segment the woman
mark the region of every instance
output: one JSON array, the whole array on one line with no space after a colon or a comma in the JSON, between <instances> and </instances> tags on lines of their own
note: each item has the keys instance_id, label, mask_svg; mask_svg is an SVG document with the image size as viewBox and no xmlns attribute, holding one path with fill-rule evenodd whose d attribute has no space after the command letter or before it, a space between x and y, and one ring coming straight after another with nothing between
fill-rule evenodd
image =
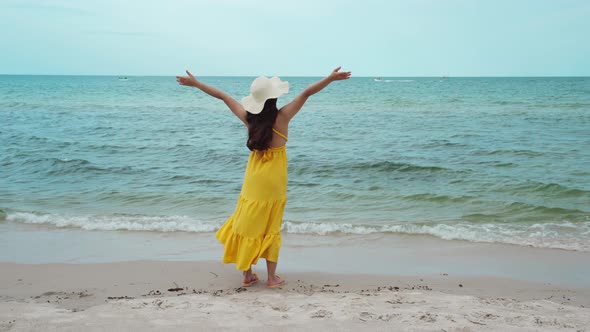
<instances>
[{"instance_id":1,"label":"woman","mask_svg":"<svg viewBox=\"0 0 590 332\"><path fill-rule=\"evenodd\" d=\"M235 263L237 269L243 271L243 287L253 286L258 280L257 275L252 272L251 265L256 264L259 258L265 258L267 266L267 287L272 288L283 286L286 282L275 274L281 243L280 229L286 200L287 178L287 163L286 146L289 122L299 111L310 96L320 91L334 81L350 78L352 72L340 72L339 66L327 77L309 86L291 102L278 110L276 104L278 97L288 92L289 88L288 82L283 82L277 77L270 78L262 77L255 79L251 85L251 95L246 97L239 103L227 94L198 80L187 70L188 76L177 76L177 82L182 85L194 87L218 99L223 100L228 107L246 126L248 130L247 146L251 150L239 199L235 211L218 231L215 236L224 246L223 263Z\"/></svg>"}]
</instances>

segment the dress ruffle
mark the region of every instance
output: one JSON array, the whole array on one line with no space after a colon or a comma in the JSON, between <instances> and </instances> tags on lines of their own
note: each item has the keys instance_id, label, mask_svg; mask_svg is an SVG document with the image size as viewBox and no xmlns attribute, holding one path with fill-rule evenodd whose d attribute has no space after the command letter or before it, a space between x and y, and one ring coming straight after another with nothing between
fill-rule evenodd
<instances>
[{"instance_id":1,"label":"dress ruffle","mask_svg":"<svg viewBox=\"0 0 590 332\"><path fill-rule=\"evenodd\" d=\"M264 201L256 200L250 200L240 195L235 211L217 232L216 237L220 242L224 244L224 250L223 263L235 263L238 270L244 271L250 269L251 265L256 264L259 258L263 258L273 262L277 262L282 241L280 232L284 208L287 200L286 197L275 200Z\"/></svg>"}]
</instances>

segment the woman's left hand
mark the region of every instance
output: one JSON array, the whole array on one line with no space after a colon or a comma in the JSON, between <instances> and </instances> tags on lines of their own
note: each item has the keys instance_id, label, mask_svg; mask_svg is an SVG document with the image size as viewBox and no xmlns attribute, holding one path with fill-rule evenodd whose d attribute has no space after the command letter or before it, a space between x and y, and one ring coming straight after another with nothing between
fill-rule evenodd
<instances>
[{"instance_id":1,"label":"woman's left hand","mask_svg":"<svg viewBox=\"0 0 590 332\"><path fill-rule=\"evenodd\" d=\"M176 78L177 82L181 85L196 87L197 87L198 83L198 82L194 76L187 70L186 71L186 72L188 76L176 76Z\"/></svg>"},{"instance_id":2,"label":"woman's left hand","mask_svg":"<svg viewBox=\"0 0 590 332\"><path fill-rule=\"evenodd\" d=\"M340 66L335 69L332 72L328 77L333 81L349 79L351 77L351 73L350 71L346 72L340 72L341 66Z\"/></svg>"}]
</instances>

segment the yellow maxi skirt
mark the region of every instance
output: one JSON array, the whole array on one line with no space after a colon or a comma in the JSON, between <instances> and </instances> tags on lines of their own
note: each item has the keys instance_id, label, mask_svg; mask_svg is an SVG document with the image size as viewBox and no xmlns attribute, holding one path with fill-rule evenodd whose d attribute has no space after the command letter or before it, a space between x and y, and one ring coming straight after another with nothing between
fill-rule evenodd
<instances>
[{"instance_id":1,"label":"yellow maxi skirt","mask_svg":"<svg viewBox=\"0 0 590 332\"><path fill-rule=\"evenodd\" d=\"M260 151L251 151L248 161L242 189L234 212L216 233L216 237L224 246L223 263L235 263L238 270L246 271L261 258L274 262L278 261L280 247L282 242L280 233L283 214L287 198L286 194L287 186L287 161L286 146Z\"/></svg>"}]
</instances>

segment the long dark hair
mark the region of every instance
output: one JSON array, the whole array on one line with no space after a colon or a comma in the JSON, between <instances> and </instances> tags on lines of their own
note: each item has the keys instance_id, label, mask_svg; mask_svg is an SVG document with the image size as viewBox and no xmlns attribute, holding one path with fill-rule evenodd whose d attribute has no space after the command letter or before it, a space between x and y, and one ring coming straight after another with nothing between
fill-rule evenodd
<instances>
[{"instance_id":1,"label":"long dark hair","mask_svg":"<svg viewBox=\"0 0 590 332\"><path fill-rule=\"evenodd\" d=\"M267 99L264 105L263 110L258 114L247 113L246 119L248 124L248 136L247 147L251 150L265 150L269 148L273 135L272 129L274 125L278 112L276 104L277 98Z\"/></svg>"}]
</instances>

